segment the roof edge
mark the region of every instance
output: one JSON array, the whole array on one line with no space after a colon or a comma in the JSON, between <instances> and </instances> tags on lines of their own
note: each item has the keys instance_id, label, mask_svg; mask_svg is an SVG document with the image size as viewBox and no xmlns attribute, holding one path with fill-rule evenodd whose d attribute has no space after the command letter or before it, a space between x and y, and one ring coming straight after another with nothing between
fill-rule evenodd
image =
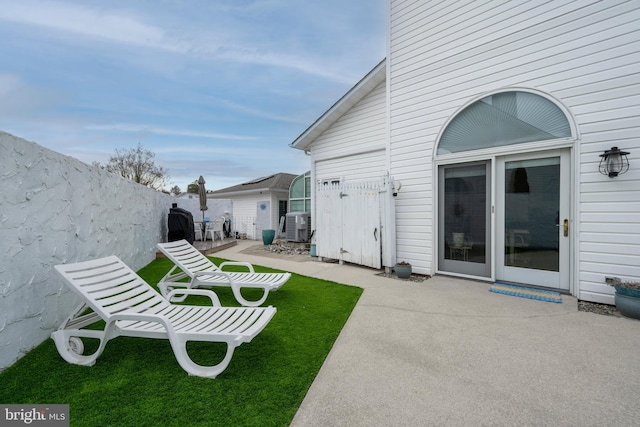
<instances>
[{"instance_id":1,"label":"roof edge","mask_svg":"<svg viewBox=\"0 0 640 427\"><path fill-rule=\"evenodd\" d=\"M258 194L267 192L272 193L288 193L289 190L285 189L278 189L263 187L264 188L259 188L243 190L237 190L226 192L219 193L221 192L208 193L207 196L209 198L219 198L223 199L228 197L226 196L241 196L245 195Z\"/></svg>"},{"instance_id":2,"label":"roof edge","mask_svg":"<svg viewBox=\"0 0 640 427\"><path fill-rule=\"evenodd\" d=\"M302 150L306 150L313 140L339 119L345 113L344 106L348 110L370 92L374 89L368 83L375 82L374 88L384 78L386 78L386 58L384 58L346 93L291 143L289 145L293 148Z\"/></svg>"}]
</instances>

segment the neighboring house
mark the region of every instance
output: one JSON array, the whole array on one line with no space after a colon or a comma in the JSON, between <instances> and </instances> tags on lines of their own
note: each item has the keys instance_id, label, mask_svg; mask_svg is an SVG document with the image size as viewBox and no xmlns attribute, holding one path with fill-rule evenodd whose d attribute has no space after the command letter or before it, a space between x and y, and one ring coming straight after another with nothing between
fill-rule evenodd
<instances>
[{"instance_id":1,"label":"neighboring house","mask_svg":"<svg viewBox=\"0 0 640 427\"><path fill-rule=\"evenodd\" d=\"M176 195L175 196L176 199L184 199L188 200L189 199L193 199L197 200L199 197L200 196L196 193L182 192L180 194Z\"/></svg>"},{"instance_id":2,"label":"neighboring house","mask_svg":"<svg viewBox=\"0 0 640 427\"><path fill-rule=\"evenodd\" d=\"M233 204L231 200L227 198L221 199L222 198L210 199L208 196L207 207L208 209L203 213L200 209L200 204L199 195L196 193L183 192L175 197L178 207L186 210L192 213L194 221L198 222L208 218L211 220L216 217L220 217L225 216L226 213L233 214Z\"/></svg>"},{"instance_id":3,"label":"neighboring house","mask_svg":"<svg viewBox=\"0 0 640 427\"><path fill-rule=\"evenodd\" d=\"M233 207L233 215L232 226L234 231L245 235L250 239L260 239L262 235L262 230L269 229L279 230L280 218L284 217L288 211L289 190L292 182L297 175L285 173L278 173L270 176L263 177L241 184L208 193L208 198L217 199L231 199Z\"/></svg>"},{"instance_id":4,"label":"neighboring house","mask_svg":"<svg viewBox=\"0 0 640 427\"><path fill-rule=\"evenodd\" d=\"M553 288L585 300L613 304L613 289L605 284L606 277L640 280L640 30L640 3L613 0L605 2L577 2L561 0L550 2L458 2L390 0L387 57L290 145L310 153L313 188L312 220L319 235L316 211L324 187L336 181L336 192L346 182L391 180L395 194L393 213L379 225L393 228L394 238L381 241L382 251L393 249L393 259L411 261L415 272L430 275L438 273L490 281L503 281ZM629 152L629 172L612 178L599 172L600 155L615 146Z\"/></svg>"}]
</instances>

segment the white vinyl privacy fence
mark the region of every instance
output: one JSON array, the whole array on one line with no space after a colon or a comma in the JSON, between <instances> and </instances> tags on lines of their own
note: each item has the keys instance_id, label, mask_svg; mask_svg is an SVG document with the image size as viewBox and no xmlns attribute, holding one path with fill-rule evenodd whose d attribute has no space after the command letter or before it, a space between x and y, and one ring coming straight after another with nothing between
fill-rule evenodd
<instances>
[{"instance_id":1,"label":"white vinyl privacy fence","mask_svg":"<svg viewBox=\"0 0 640 427\"><path fill-rule=\"evenodd\" d=\"M395 206L393 192L393 179L386 178L378 181L349 181L331 184L319 183L316 189L315 222L316 251L318 256L375 268L392 267L395 263Z\"/></svg>"},{"instance_id":2,"label":"white vinyl privacy fence","mask_svg":"<svg viewBox=\"0 0 640 427\"><path fill-rule=\"evenodd\" d=\"M234 215L232 221L232 228L234 236L235 236L237 232L239 238L244 238L252 240L258 238L258 235L256 231L256 216L250 216Z\"/></svg>"}]
</instances>

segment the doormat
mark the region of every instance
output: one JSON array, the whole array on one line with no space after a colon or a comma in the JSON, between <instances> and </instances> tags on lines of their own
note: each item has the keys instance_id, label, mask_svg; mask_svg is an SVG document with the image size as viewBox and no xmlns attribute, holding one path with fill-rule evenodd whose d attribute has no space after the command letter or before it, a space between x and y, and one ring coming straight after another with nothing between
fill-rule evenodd
<instances>
[{"instance_id":1,"label":"doormat","mask_svg":"<svg viewBox=\"0 0 640 427\"><path fill-rule=\"evenodd\" d=\"M538 289L495 283L490 287L489 291L492 292L525 298L533 299L542 301L558 303L562 303L560 292L542 290Z\"/></svg>"}]
</instances>

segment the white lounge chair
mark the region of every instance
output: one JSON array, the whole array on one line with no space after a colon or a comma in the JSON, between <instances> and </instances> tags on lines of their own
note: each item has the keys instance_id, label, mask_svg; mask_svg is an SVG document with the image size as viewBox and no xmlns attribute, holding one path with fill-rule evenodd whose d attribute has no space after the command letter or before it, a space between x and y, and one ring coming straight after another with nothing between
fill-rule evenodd
<instances>
[{"instance_id":1,"label":"white lounge chair","mask_svg":"<svg viewBox=\"0 0 640 427\"><path fill-rule=\"evenodd\" d=\"M266 326L276 312L274 307L221 307L216 294L210 290L187 289L175 290L169 297L176 293L209 296L213 307L172 304L159 294L116 256L110 256L105 258L71 264L56 265L55 269L72 289L78 292L83 298L83 302L52 335L59 353L66 362L81 365L92 366L103 351L108 341L118 336L127 336L162 339L168 339L179 364L190 375L214 378L227 367L237 346L250 341ZM186 345L188 341L221 342L227 345L226 354L221 362L213 366L204 366L194 363L187 353ZM83 337L100 339L100 343L97 350L91 355L84 355ZM102 319L106 324L103 330L81 329Z\"/></svg>"},{"instance_id":2,"label":"white lounge chair","mask_svg":"<svg viewBox=\"0 0 640 427\"><path fill-rule=\"evenodd\" d=\"M194 288L220 286L230 286L237 301L244 306L260 306L266 299L269 292L278 289L291 277L291 273L256 273L252 265L245 262L223 262L217 267L213 262L185 240L157 244L158 249L176 265L159 281L158 286L163 296L168 297L170 291L178 287ZM264 291L262 297L255 301L249 301L242 296L241 288L258 288ZM222 269L231 265L247 267L248 272L227 272ZM185 277L190 278L189 282L178 282ZM174 301L181 301L177 297ZM176 269L182 270L174 273Z\"/></svg>"}]
</instances>

